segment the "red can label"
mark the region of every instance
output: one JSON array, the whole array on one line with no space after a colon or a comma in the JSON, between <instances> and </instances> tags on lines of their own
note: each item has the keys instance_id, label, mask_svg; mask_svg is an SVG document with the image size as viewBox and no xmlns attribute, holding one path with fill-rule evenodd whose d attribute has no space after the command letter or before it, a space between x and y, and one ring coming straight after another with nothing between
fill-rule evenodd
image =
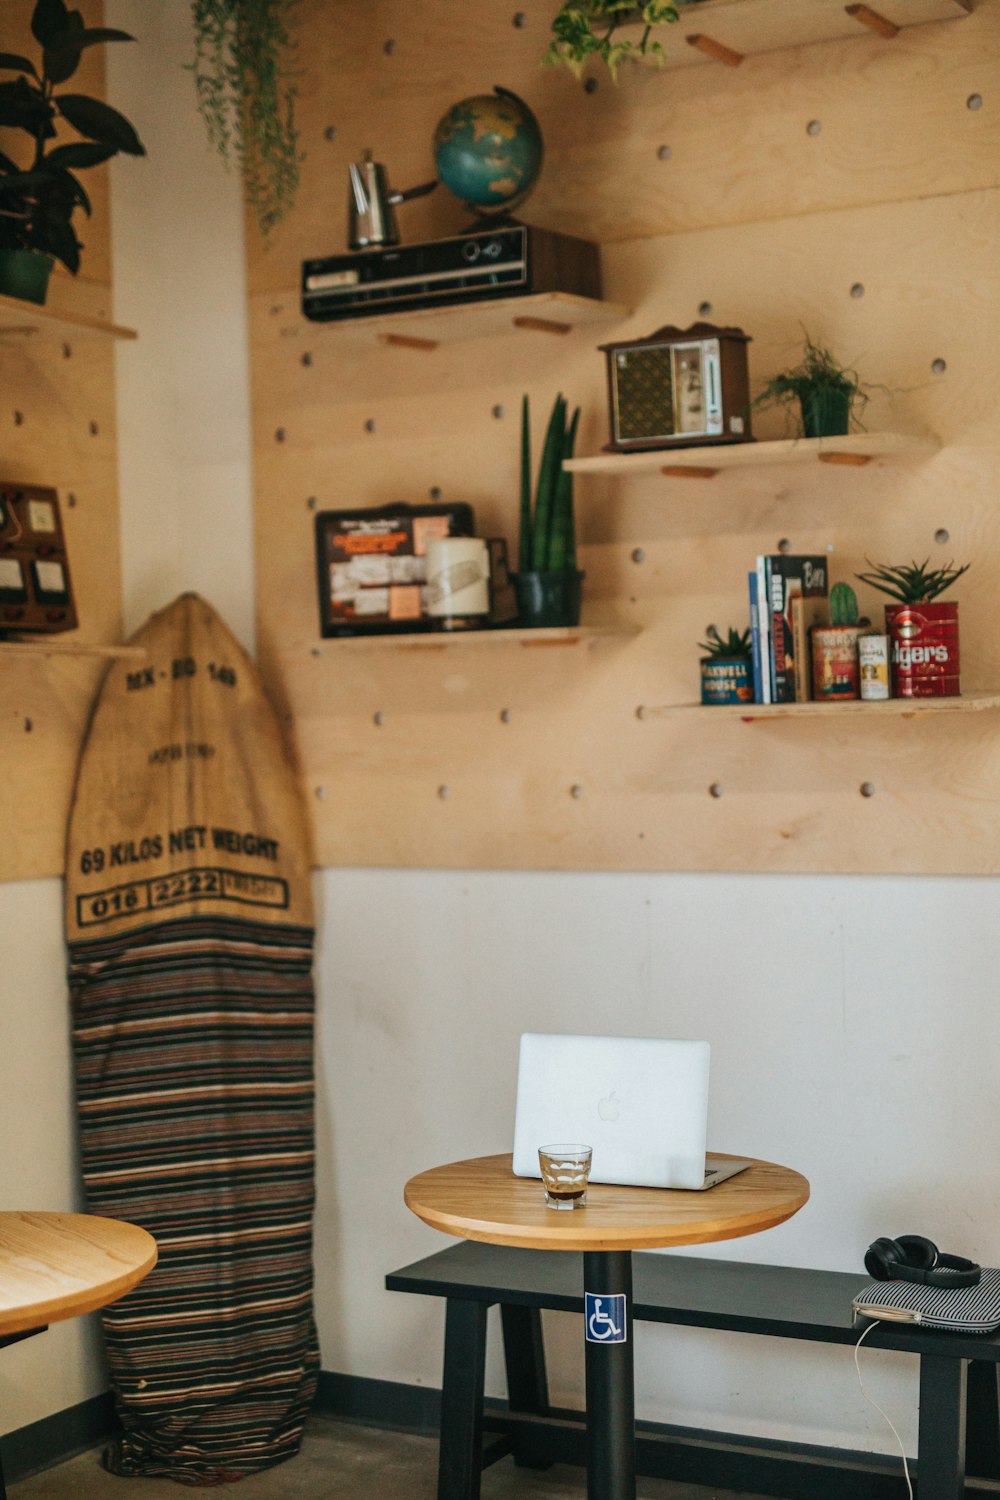
<instances>
[{"instance_id":1,"label":"red can label","mask_svg":"<svg viewBox=\"0 0 1000 1500\"><path fill-rule=\"evenodd\" d=\"M952 696L960 694L960 666L957 603L904 604L886 607L886 623L891 645L892 692L894 697Z\"/></svg>"}]
</instances>

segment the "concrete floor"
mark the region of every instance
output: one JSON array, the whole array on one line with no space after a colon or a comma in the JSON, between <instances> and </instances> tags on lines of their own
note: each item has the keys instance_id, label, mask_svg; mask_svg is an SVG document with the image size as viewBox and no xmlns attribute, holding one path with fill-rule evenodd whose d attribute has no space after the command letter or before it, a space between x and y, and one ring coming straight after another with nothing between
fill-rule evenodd
<instances>
[{"instance_id":1,"label":"concrete floor","mask_svg":"<svg viewBox=\"0 0 1000 1500\"><path fill-rule=\"evenodd\" d=\"M281 1466L245 1479L235 1486L240 1500L434 1500L436 1493L437 1444L432 1439L355 1426L327 1417L312 1418L299 1456ZM107 1474L100 1465L100 1450L94 1450L33 1477L8 1486L9 1500L176 1500L188 1490L169 1480L144 1479L139 1482ZM542 1473L516 1468L508 1457L483 1473L482 1500L581 1500L585 1493L585 1479L580 1469L558 1466ZM642 1500L761 1500L761 1497L642 1478L638 1487Z\"/></svg>"}]
</instances>

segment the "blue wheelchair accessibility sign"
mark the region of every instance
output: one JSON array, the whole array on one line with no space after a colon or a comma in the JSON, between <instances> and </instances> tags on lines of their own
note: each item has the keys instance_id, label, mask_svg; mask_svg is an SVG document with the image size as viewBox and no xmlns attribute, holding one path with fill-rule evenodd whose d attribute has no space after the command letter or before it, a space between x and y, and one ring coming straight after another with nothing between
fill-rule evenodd
<instances>
[{"instance_id":1,"label":"blue wheelchair accessibility sign","mask_svg":"<svg viewBox=\"0 0 1000 1500\"><path fill-rule=\"evenodd\" d=\"M627 1337L626 1308L626 1295L606 1295L587 1292L585 1296L586 1342L617 1343L625 1342Z\"/></svg>"}]
</instances>

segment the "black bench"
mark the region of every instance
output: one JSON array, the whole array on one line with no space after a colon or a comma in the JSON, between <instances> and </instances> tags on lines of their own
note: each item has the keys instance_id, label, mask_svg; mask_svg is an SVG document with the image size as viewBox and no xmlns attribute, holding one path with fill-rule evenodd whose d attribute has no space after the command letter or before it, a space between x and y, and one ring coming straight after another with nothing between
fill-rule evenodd
<instances>
[{"instance_id":1,"label":"black bench","mask_svg":"<svg viewBox=\"0 0 1000 1500\"><path fill-rule=\"evenodd\" d=\"M508 1453L521 1465L541 1468L554 1461L582 1463L585 1457L582 1412L555 1411L549 1406L540 1313L543 1308L583 1313L582 1257L574 1253L515 1249L463 1241L385 1277L387 1289L446 1298L444 1369L442 1385L438 1500L479 1500L481 1469ZM868 1278L849 1274L643 1252L633 1254L633 1319L851 1346L862 1331L852 1325L852 1298ZM865 1347L904 1350L920 1357L917 1500L962 1500L962 1496L1000 1496L1000 1424L997 1389L1000 1336L945 1333L883 1322L866 1337ZM642 1423L637 1425L637 1473L801 1500L896 1500L906 1494L900 1459ZM483 1403L487 1309L500 1306L508 1391L508 1403Z\"/></svg>"}]
</instances>

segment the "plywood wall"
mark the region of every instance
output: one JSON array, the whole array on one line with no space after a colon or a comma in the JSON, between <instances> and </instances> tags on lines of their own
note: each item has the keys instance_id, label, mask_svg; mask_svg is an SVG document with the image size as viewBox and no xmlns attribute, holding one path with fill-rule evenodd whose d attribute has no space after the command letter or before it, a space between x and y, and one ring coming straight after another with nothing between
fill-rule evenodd
<instances>
[{"instance_id":1,"label":"plywood wall","mask_svg":"<svg viewBox=\"0 0 1000 1500\"><path fill-rule=\"evenodd\" d=\"M1000 6L980 0L968 16L909 28L890 43L869 33L748 58L741 66L629 72L588 92L569 75L539 68L550 6L527 9L521 27L496 0L334 8L304 0L301 123L305 161L300 206L265 253L250 239L260 634L263 667L291 722L313 816L317 860L322 864L561 868L992 872L1000 866L1000 722L994 714L744 724L730 719L640 720L639 707L696 699L698 642L707 624L744 624L745 570L761 550L830 551L832 577L851 578L864 557L973 560L961 590L965 687L1000 686L1000 653L991 621L1000 575L996 369L998 117L991 91L1000 44ZM586 580L585 620L640 628L641 633L544 651L488 642L419 653L318 639L311 510L429 496L472 502L482 532L515 534L518 407L523 390L541 413L559 389L584 406L581 452L596 452L607 436L599 330L581 328L560 339L525 332L445 344L431 352L385 348L299 319L295 291L300 260L343 249L347 163L370 146L403 188L430 176L432 127L451 102L497 83L515 89L539 115L547 145L546 169L524 217L602 242L607 297L632 309L614 336L638 335L707 315L751 332L751 376L760 383L790 359L804 327L860 369L877 391L865 416L867 428L936 433L944 445L934 458L849 470L810 466L730 472L713 480L580 478L577 499ZM461 228L465 212L442 191L399 210L408 238L439 236ZM774 420L759 423L760 437L780 435Z\"/></svg>"},{"instance_id":2,"label":"plywood wall","mask_svg":"<svg viewBox=\"0 0 1000 1500\"><path fill-rule=\"evenodd\" d=\"M120 578L113 352L112 340L26 316L22 332L0 327L0 480L54 486L58 491L81 626L59 640L105 643L120 639ZM103 667L99 660L70 656L27 657L6 652L0 642L0 826L0 879L20 879L62 873L66 819L83 729ZM109 200L106 168L86 173L94 216L77 231L86 243L80 275L74 280L57 268L53 275L48 308L96 320L110 320ZM33 0L11 0L0 7L0 50L35 54L29 28ZM102 49L91 48L74 80L82 93L104 96ZM102 24L103 6L95 0L80 4L88 26ZM6 147L21 161L22 146Z\"/></svg>"}]
</instances>

